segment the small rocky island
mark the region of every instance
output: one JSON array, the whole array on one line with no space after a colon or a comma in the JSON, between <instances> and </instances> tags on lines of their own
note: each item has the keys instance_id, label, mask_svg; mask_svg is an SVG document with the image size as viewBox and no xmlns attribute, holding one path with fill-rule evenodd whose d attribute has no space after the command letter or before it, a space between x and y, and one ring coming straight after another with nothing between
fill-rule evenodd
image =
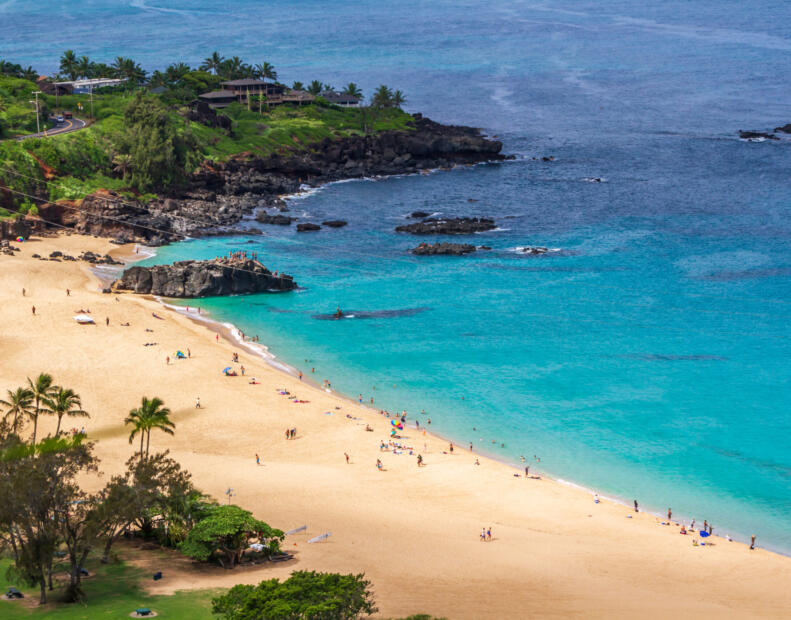
<instances>
[{"instance_id":1,"label":"small rocky island","mask_svg":"<svg viewBox=\"0 0 791 620\"><path fill-rule=\"evenodd\" d=\"M476 246L469 244L447 243L434 243L436 244L421 243L420 245L412 249L411 253L422 256L435 255L450 255L459 256L475 252Z\"/></svg>"},{"instance_id":2,"label":"small rocky island","mask_svg":"<svg viewBox=\"0 0 791 620\"><path fill-rule=\"evenodd\" d=\"M496 228L496 224L492 219L484 218L429 218L417 223L399 226L395 228L395 232L404 232L419 235L440 234L457 235L488 231Z\"/></svg>"},{"instance_id":3,"label":"small rocky island","mask_svg":"<svg viewBox=\"0 0 791 620\"><path fill-rule=\"evenodd\" d=\"M124 271L121 277L111 285L111 289L116 292L129 291L140 294L149 294L177 298L192 298L266 292L280 292L293 290L298 286L291 276L270 271L258 261L250 258L231 258L226 257L203 261L195 260L175 262L171 265L158 265L150 267L134 266Z\"/></svg>"}]
</instances>

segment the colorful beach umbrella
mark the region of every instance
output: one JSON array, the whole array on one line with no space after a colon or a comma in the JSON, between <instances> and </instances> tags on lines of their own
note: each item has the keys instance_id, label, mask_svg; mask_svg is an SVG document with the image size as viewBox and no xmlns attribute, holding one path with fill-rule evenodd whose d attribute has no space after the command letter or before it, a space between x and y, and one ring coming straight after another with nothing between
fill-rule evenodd
<instances>
[{"instance_id":1,"label":"colorful beach umbrella","mask_svg":"<svg viewBox=\"0 0 791 620\"><path fill-rule=\"evenodd\" d=\"M223 374L227 374L231 369L231 367L226 367L223 371L222 370Z\"/></svg>"},{"instance_id":2,"label":"colorful beach umbrella","mask_svg":"<svg viewBox=\"0 0 791 620\"><path fill-rule=\"evenodd\" d=\"M401 422L397 420L391 420L391 424L396 428L400 430L403 430L403 426Z\"/></svg>"},{"instance_id":3,"label":"colorful beach umbrella","mask_svg":"<svg viewBox=\"0 0 791 620\"><path fill-rule=\"evenodd\" d=\"M710 535L709 532L705 531L706 530L701 530L699 533L702 539L703 538L707 537Z\"/></svg>"}]
</instances>

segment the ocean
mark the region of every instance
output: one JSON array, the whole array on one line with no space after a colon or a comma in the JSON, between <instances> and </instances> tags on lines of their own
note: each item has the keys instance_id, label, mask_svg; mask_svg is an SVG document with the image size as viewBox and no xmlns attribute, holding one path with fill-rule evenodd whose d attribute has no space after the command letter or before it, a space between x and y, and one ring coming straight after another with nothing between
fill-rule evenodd
<instances>
[{"instance_id":1,"label":"ocean","mask_svg":"<svg viewBox=\"0 0 791 620\"><path fill-rule=\"evenodd\" d=\"M382 82L407 93L406 107L442 122L475 125L501 140L514 161L408 176L337 183L293 197L288 206L301 220L346 219L346 228L298 235L292 228L266 227L266 236L201 239L162 248L150 263L222 255L231 250L257 251L269 268L292 273L302 289L296 293L200 300L212 316L259 337L277 358L355 398L428 421L437 433L518 466L521 457L550 475L657 512L714 524L715 531L791 554L791 140L752 142L738 140L738 129L766 130L791 121L791 28L787 2L619 1L299 2L237 0L229 9L207 0L49 3L0 2L0 57L51 72L65 48L105 61L128 55L150 70L181 60L196 65L214 49L255 62L272 61L284 82L320 80L339 86L355 80L367 95ZM493 248L467 257L414 257L407 252L423 239L393 232L412 210L456 216L492 216L499 227L472 240ZM558 251L526 256L518 248L541 245ZM338 306L354 318L325 320Z\"/></svg>"}]
</instances>

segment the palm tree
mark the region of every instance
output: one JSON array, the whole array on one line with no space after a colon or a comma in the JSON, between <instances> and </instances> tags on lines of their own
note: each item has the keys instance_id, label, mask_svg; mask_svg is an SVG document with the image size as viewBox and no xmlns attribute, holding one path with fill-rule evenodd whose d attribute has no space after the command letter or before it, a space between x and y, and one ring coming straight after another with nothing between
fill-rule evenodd
<instances>
[{"instance_id":1,"label":"palm tree","mask_svg":"<svg viewBox=\"0 0 791 620\"><path fill-rule=\"evenodd\" d=\"M372 100L372 104L377 107L389 107L392 103L393 94L390 88L383 84L378 87L374 93Z\"/></svg>"},{"instance_id":2,"label":"palm tree","mask_svg":"<svg viewBox=\"0 0 791 620\"><path fill-rule=\"evenodd\" d=\"M93 77L93 64L87 55L84 55L79 58L76 70L82 78L89 78Z\"/></svg>"},{"instance_id":3,"label":"palm tree","mask_svg":"<svg viewBox=\"0 0 791 620\"><path fill-rule=\"evenodd\" d=\"M89 417L88 413L80 408L82 407L81 398L71 389L66 389L62 387L57 387L55 393L50 397L44 400L48 412L57 416L58 420L55 436L59 436L63 416L78 417Z\"/></svg>"},{"instance_id":4,"label":"palm tree","mask_svg":"<svg viewBox=\"0 0 791 620\"><path fill-rule=\"evenodd\" d=\"M34 424L32 439L33 446L36 442L38 417L41 410L41 404L53 395L55 391L52 376L46 373L40 373L34 382L28 377L28 388L32 394L35 405L33 410L29 414L33 420Z\"/></svg>"},{"instance_id":5,"label":"palm tree","mask_svg":"<svg viewBox=\"0 0 791 620\"><path fill-rule=\"evenodd\" d=\"M33 81L35 82L39 76L38 72L31 66L26 67L28 68L23 69L20 77L27 80Z\"/></svg>"},{"instance_id":6,"label":"palm tree","mask_svg":"<svg viewBox=\"0 0 791 620\"><path fill-rule=\"evenodd\" d=\"M119 174L123 177L125 176L127 172L132 166L133 160L132 155L128 154L119 154L114 156L112 160L113 166L113 171Z\"/></svg>"},{"instance_id":7,"label":"palm tree","mask_svg":"<svg viewBox=\"0 0 791 620\"><path fill-rule=\"evenodd\" d=\"M25 416L30 414L33 397L32 392L25 388L21 387L14 391L7 390L7 400L0 400L0 404L7 408L4 418L13 417L12 429L15 435L20 422Z\"/></svg>"},{"instance_id":8,"label":"palm tree","mask_svg":"<svg viewBox=\"0 0 791 620\"><path fill-rule=\"evenodd\" d=\"M255 65L254 69L256 77L263 79L269 79L273 80L273 81L277 79L277 73L274 69L274 67L271 63L267 62L262 62L264 63Z\"/></svg>"},{"instance_id":9,"label":"palm tree","mask_svg":"<svg viewBox=\"0 0 791 620\"><path fill-rule=\"evenodd\" d=\"M299 81L295 81L291 86L292 90L299 91L303 91L304 87L303 83Z\"/></svg>"},{"instance_id":10,"label":"palm tree","mask_svg":"<svg viewBox=\"0 0 791 620\"><path fill-rule=\"evenodd\" d=\"M324 85L318 80L314 80L308 85L307 91L311 94L315 96L320 94L324 89Z\"/></svg>"},{"instance_id":11,"label":"palm tree","mask_svg":"<svg viewBox=\"0 0 791 620\"><path fill-rule=\"evenodd\" d=\"M163 401L157 397L150 399L143 397L139 408L131 410L124 423L134 425L129 437L130 445L135 437L140 432L140 454L141 460L149 454L150 433L152 429L157 428L170 435L174 434L173 429L175 425L169 418L171 411L165 407ZM143 449L143 440L145 436L145 453Z\"/></svg>"},{"instance_id":12,"label":"palm tree","mask_svg":"<svg viewBox=\"0 0 791 620\"><path fill-rule=\"evenodd\" d=\"M362 98L362 92L358 86L353 82L347 84L341 94Z\"/></svg>"},{"instance_id":13,"label":"palm tree","mask_svg":"<svg viewBox=\"0 0 791 620\"><path fill-rule=\"evenodd\" d=\"M216 75L217 75L225 59L215 50L210 56L205 59L203 63L200 67L201 70L208 71L212 71Z\"/></svg>"},{"instance_id":14,"label":"palm tree","mask_svg":"<svg viewBox=\"0 0 791 620\"><path fill-rule=\"evenodd\" d=\"M392 96L392 103L396 108L400 108L406 102L406 98L404 94L399 90L395 90Z\"/></svg>"},{"instance_id":15,"label":"palm tree","mask_svg":"<svg viewBox=\"0 0 791 620\"><path fill-rule=\"evenodd\" d=\"M181 62L179 63L173 64L167 67L165 71L166 76L169 81L174 83L181 79L185 75L191 71L190 66L185 63Z\"/></svg>"},{"instance_id":16,"label":"palm tree","mask_svg":"<svg viewBox=\"0 0 791 620\"><path fill-rule=\"evenodd\" d=\"M234 56L233 57L225 60L222 63L219 70L219 74L227 80L238 79L243 74L245 65L239 56Z\"/></svg>"},{"instance_id":17,"label":"palm tree","mask_svg":"<svg viewBox=\"0 0 791 620\"><path fill-rule=\"evenodd\" d=\"M69 76L70 80L76 80L78 73L77 69L78 63L77 56L73 50L68 50L60 57L60 70Z\"/></svg>"}]
</instances>

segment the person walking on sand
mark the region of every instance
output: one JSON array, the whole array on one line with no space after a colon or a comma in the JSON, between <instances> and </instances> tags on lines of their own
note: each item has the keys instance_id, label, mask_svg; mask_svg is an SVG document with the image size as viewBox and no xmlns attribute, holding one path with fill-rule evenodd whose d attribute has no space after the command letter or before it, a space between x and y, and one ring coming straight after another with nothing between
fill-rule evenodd
<instances>
[{"instance_id":1,"label":"person walking on sand","mask_svg":"<svg viewBox=\"0 0 791 620\"><path fill-rule=\"evenodd\" d=\"M527 478L529 474L529 466L526 466L525 469L525 477Z\"/></svg>"},{"instance_id":2,"label":"person walking on sand","mask_svg":"<svg viewBox=\"0 0 791 620\"><path fill-rule=\"evenodd\" d=\"M638 505L638 503L636 499L634 501L634 510L636 513L639 512Z\"/></svg>"},{"instance_id":3,"label":"person walking on sand","mask_svg":"<svg viewBox=\"0 0 791 620\"><path fill-rule=\"evenodd\" d=\"M755 544L756 536L752 534L751 539L750 550L754 550L755 548Z\"/></svg>"},{"instance_id":4,"label":"person walking on sand","mask_svg":"<svg viewBox=\"0 0 791 620\"><path fill-rule=\"evenodd\" d=\"M669 522L672 518L672 512L671 508L668 508L668 511L667 516Z\"/></svg>"},{"instance_id":5,"label":"person walking on sand","mask_svg":"<svg viewBox=\"0 0 791 620\"><path fill-rule=\"evenodd\" d=\"M219 334L216 334L216 341L218 344L219 340Z\"/></svg>"},{"instance_id":6,"label":"person walking on sand","mask_svg":"<svg viewBox=\"0 0 791 620\"><path fill-rule=\"evenodd\" d=\"M109 326L109 317L106 317L106 326Z\"/></svg>"},{"instance_id":7,"label":"person walking on sand","mask_svg":"<svg viewBox=\"0 0 791 620\"><path fill-rule=\"evenodd\" d=\"M421 467L423 464L423 459L422 455L419 454L417 457L417 463L418 467Z\"/></svg>"},{"instance_id":8,"label":"person walking on sand","mask_svg":"<svg viewBox=\"0 0 791 620\"><path fill-rule=\"evenodd\" d=\"M377 459L376 464L377 469L381 472L383 468L382 463L380 459Z\"/></svg>"},{"instance_id":9,"label":"person walking on sand","mask_svg":"<svg viewBox=\"0 0 791 620\"><path fill-rule=\"evenodd\" d=\"M452 455L454 448L453 443L451 442L449 446L449 451Z\"/></svg>"},{"instance_id":10,"label":"person walking on sand","mask_svg":"<svg viewBox=\"0 0 791 620\"><path fill-rule=\"evenodd\" d=\"M245 367L242 365L240 369L241 371L241 375L244 376L245 374Z\"/></svg>"},{"instance_id":11,"label":"person walking on sand","mask_svg":"<svg viewBox=\"0 0 791 620\"><path fill-rule=\"evenodd\" d=\"M480 536L480 541L485 542L486 540L486 531L485 527L483 527Z\"/></svg>"},{"instance_id":12,"label":"person walking on sand","mask_svg":"<svg viewBox=\"0 0 791 620\"><path fill-rule=\"evenodd\" d=\"M300 371L299 370L298 376L300 381L302 381L303 377L303 373Z\"/></svg>"},{"instance_id":13,"label":"person walking on sand","mask_svg":"<svg viewBox=\"0 0 791 620\"><path fill-rule=\"evenodd\" d=\"M170 361L170 357L168 356L166 356L166 364L169 365Z\"/></svg>"},{"instance_id":14,"label":"person walking on sand","mask_svg":"<svg viewBox=\"0 0 791 620\"><path fill-rule=\"evenodd\" d=\"M260 459L258 454L257 453L255 454L256 464L260 466Z\"/></svg>"},{"instance_id":15,"label":"person walking on sand","mask_svg":"<svg viewBox=\"0 0 791 620\"><path fill-rule=\"evenodd\" d=\"M200 396L196 397L195 406L196 409L200 409L201 408L200 401Z\"/></svg>"},{"instance_id":16,"label":"person walking on sand","mask_svg":"<svg viewBox=\"0 0 791 620\"><path fill-rule=\"evenodd\" d=\"M26 292L25 288L22 288L22 296L24 297L26 296Z\"/></svg>"},{"instance_id":17,"label":"person walking on sand","mask_svg":"<svg viewBox=\"0 0 791 620\"><path fill-rule=\"evenodd\" d=\"M189 348L187 349L188 353L188 358L191 358L191 352Z\"/></svg>"},{"instance_id":18,"label":"person walking on sand","mask_svg":"<svg viewBox=\"0 0 791 620\"><path fill-rule=\"evenodd\" d=\"M348 454L349 453L344 453L345 458L346 462L346 464L350 464L350 458Z\"/></svg>"},{"instance_id":19,"label":"person walking on sand","mask_svg":"<svg viewBox=\"0 0 791 620\"><path fill-rule=\"evenodd\" d=\"M66 292L67 296L70 296L70 291L67 287Z\"/></svg>"},{"instance_id":20,"label":"person walking on sand","mask_svg":"<svg viewBox=\"0 0 791 620\"><path fill-rule=\"evenodd\" d=\"M491 527L490 525L486 532L487 541L491 541L492 540Z\"/></svg>"}]
</instances>

